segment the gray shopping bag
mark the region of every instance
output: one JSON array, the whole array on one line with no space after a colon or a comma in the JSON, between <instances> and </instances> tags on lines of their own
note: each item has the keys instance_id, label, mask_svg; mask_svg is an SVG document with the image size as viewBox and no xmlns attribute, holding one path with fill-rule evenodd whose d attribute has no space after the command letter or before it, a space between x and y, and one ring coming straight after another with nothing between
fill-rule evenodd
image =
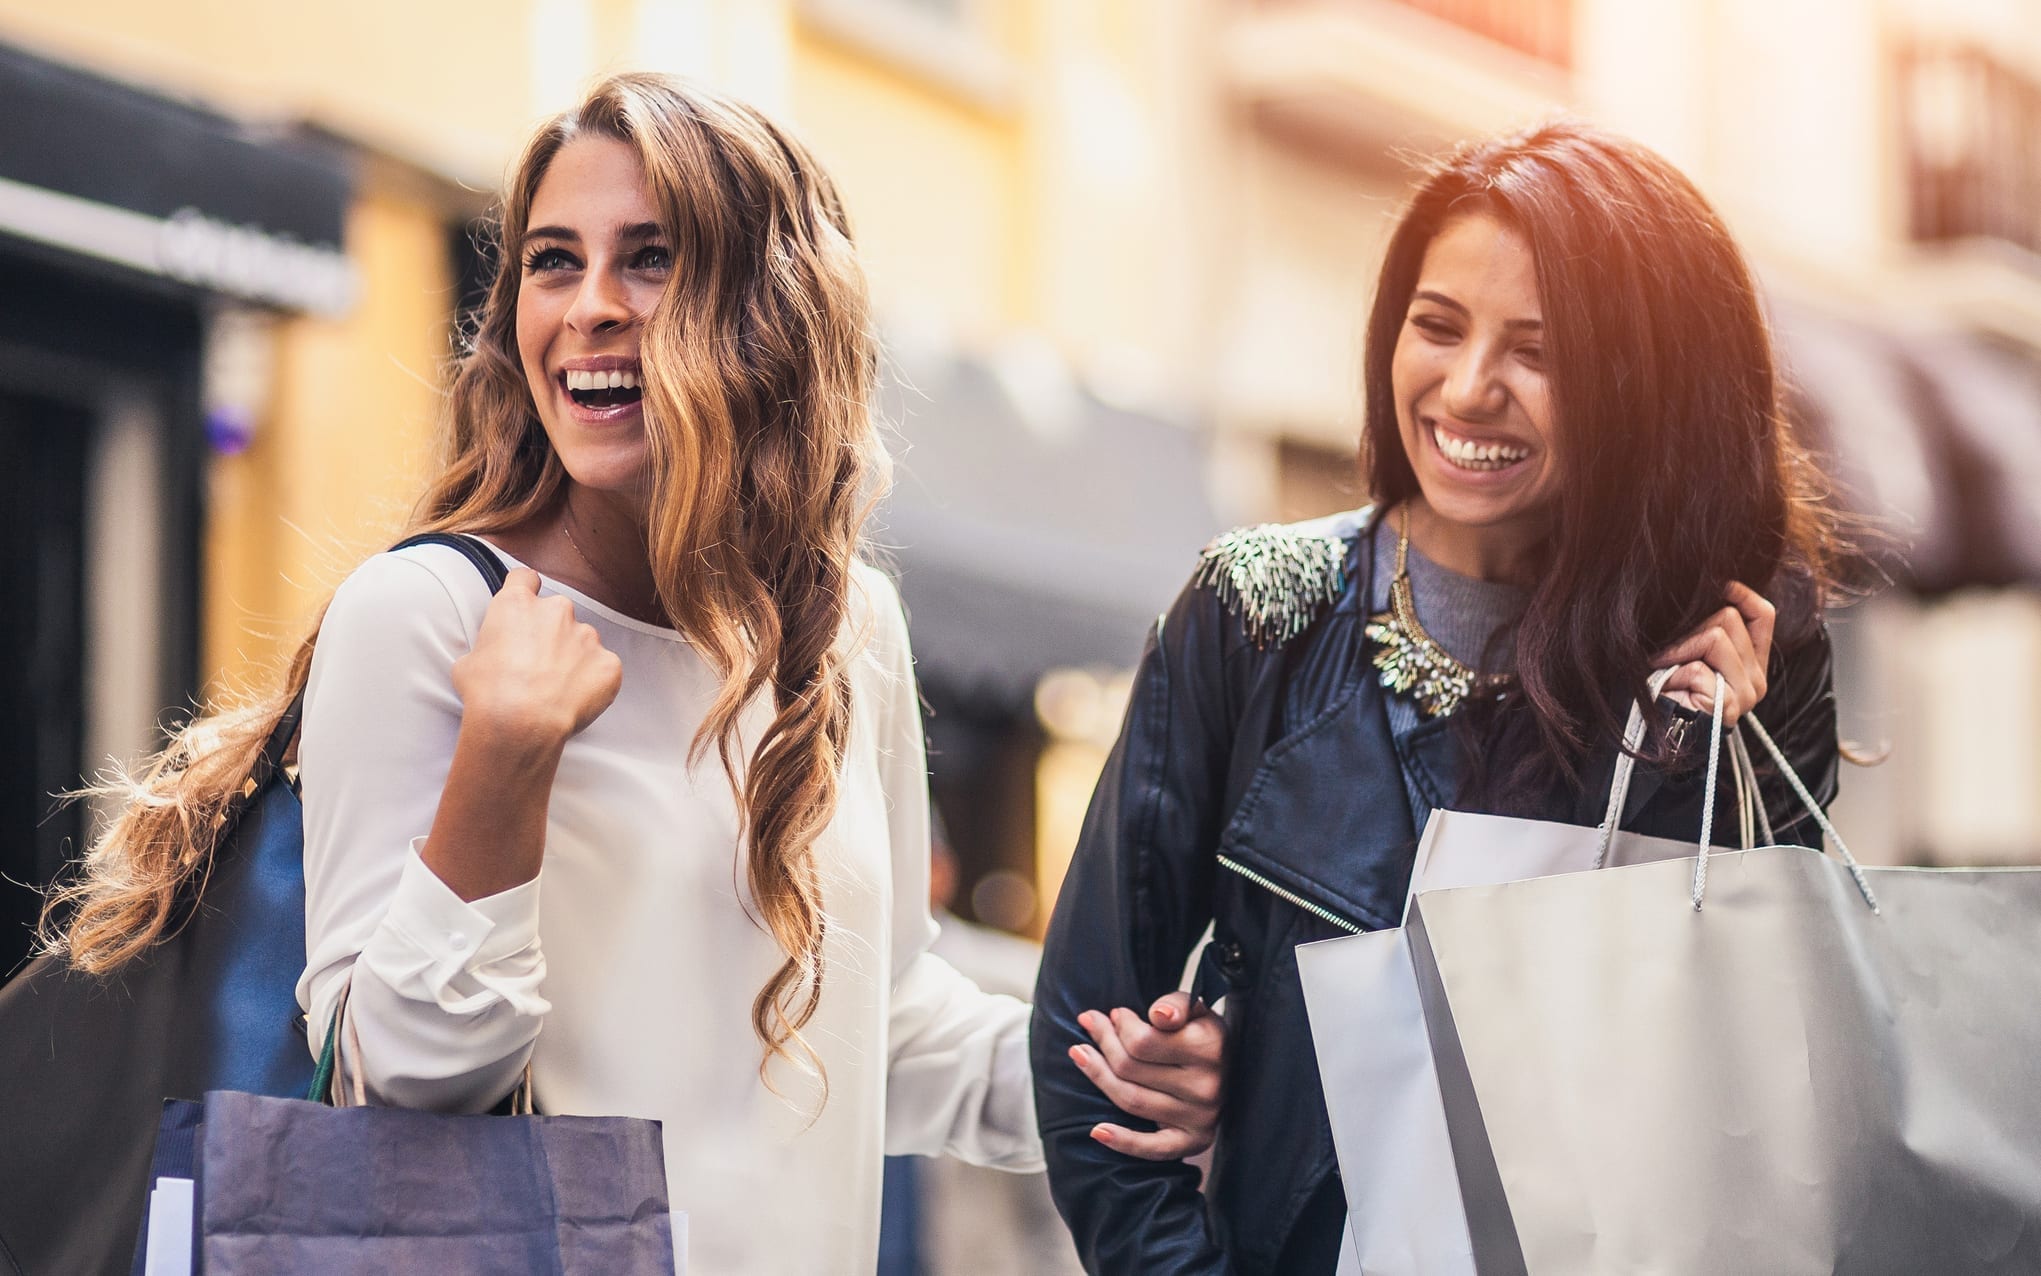
<instances>
[{"instance_id":1,"label":"gray shopping bag","mask_svg":"<svg viewBox=\"0 0 2041 1276\"><path fill-rule=\"evenodd\" d=\"M1301 945L1295 952L1348 1210L1349 1249L1340 1269L1342 1276L1473 1276L1476 1270L1426 1025L1405 933L1395 928ZM1632 708L1603 821L1596 827L1442 810L1430 816L1416 854L1410 892L1591 870L1599 865L1640 863L1693 856L1699 844L1637 835L1617 830L1643 734L1642 711ZM1732 736L1731 761L1744 847L1749 846L1762 811L1741 736ZM1666 679L1663 672L1651 680L1654 694Z\"/></svg>"},{"instance_id":2,"label":"gray shopping bag","mask_svg":"<svg viewBox=\"0 0 2041 1276\"><path fill-rule=\"evenodd\" d=\"M1844 862L1801 847L1709 855L1706 835L1696 859L1419 894L1406 927L1477 1267L1481 1273L1842 1273L1851 1276L2041 1272L2041 966L2041 869L1859 869L1822 819Z\"/></svg>"}]
</instances>

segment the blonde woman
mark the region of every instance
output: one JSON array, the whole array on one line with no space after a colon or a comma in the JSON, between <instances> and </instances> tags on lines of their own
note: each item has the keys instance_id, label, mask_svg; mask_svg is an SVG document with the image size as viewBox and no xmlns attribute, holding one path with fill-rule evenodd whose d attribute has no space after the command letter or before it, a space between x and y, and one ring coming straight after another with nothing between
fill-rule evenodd
<instances>
[{"instance_id":1,"label":"blonde woman","mask_svg":"<svg viewBox=\"0 0 2041 1276\"><path fill-rule=\"evenodd\" d=\"M495 598L457 551L430 545L375 557L342 584L280 699L263 711L200 721L156 775L164 794L204 824L299 684L308 692L300 746L310 951L298 994L314 1025L326 1025L343 992L371 1096L388 1104L464 1112L490 1109L530 1064L541 1109L662 1119L673 1207L688 1214L693 1272L869 1272L874 1264L882 1152L946 1153L1015 1170L1040 1167L1022 1003L980 991L927 950L929 833L922 736L904 621L890 582L858 559L860 530L883 464L869 408L875 362L864 285L834 186L802 145L751 108L657 76L616 76L538 132L518 164L503 203L501 264L448 400L446 461L410 529L480 535L513 570ZM94 857L101 870L70 937L74 960L89 963L145 936L153 895L176 888L181 836L130 819ZM1160 1156L1203 1142L1214 1114L1183 1097L1214 1092L1218 1036L1207 1016L1157 1040L1147 1106L1167 1127L1126 1146Z\"/></svg>"}]
</instances>

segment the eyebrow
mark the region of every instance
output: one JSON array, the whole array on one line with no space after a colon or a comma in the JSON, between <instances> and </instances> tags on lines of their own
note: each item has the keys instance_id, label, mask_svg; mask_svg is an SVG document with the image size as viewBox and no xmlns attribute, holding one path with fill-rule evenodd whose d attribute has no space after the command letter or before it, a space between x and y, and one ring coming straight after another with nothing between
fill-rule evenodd
<instances>
[{"instance_id":1,"label":"eyebrow","mask_svg":"<svg viewBox=\"0 0 2041 1276\"><path fill-rule=\"evenodd\" d=\"M524 237L524 242L546 239L578 244L581 240L579 233L572 228L556 225L529 228ZM657 222L646 221L622 226L614 234L619 241L633 241L657 238L663 235L663 230Z\"/></svg>"},{"instance_id":2,"label":"eyebrow","mask_svg":"<svg viewBox=\"0 0 2041 1276\"><path fill-rule=\"evenodd\" d=\"M1441 293L1430 290L1420 290L1413 294L1413 300L1424 300L1450 309L1464 316L1471 317L1471 313L1465 305ZM1542 330L1543 324L1541 319L1520 318L1507 321L1504 326L1508 328L1531 330Z\"/></svg>"}]
</instances>

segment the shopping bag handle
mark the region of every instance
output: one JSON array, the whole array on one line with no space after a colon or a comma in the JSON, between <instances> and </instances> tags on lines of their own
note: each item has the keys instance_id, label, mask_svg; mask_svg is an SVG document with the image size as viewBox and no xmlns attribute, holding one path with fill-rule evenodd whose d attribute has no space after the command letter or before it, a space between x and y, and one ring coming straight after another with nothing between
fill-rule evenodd
<instances>
[{"instance_id":1,"label":"shopping bag handle","mask_svg":"<svg viewBox=\"0 0 2041 1276\"><path fill-rule=\"evenodd\" d=\"M343 1014L351 993L351 975L343 980L329 1023L314 1074L306 1096L307 1100L338 1108L368 1106L363 1072L358 1066L344 1079L339 1060L338 1040L344 1024L350 1050L358 1065L363 1054L355 1022ZM529 1116L535 1113L531 1065L528 1061L510 1098L510 1115Z\"/></svg>"},{"instance_id":2,"label":"shopping bag handle","mask_svg":"<svg viewBox=\"0 0 2041 1276\"><path fill-rule=\"evenodd\" d=\"M1757 737L1792 790L1815 821L1846 866L1861 895L1874 914L1880 912L1879 904L1862 867L1828 817L1756 715L1746 711L1742 720ZM1704 830L1693 884L1692 903L1697 912L1701 907L1705 890L1714 781L1712 750L1707 805L1704 814ZM1722 680L1718 674L1714 730L1720 734L1720 707L1723 690Z\"/></svg>"},{"instance_id":3,"label":"shopping bag handle","mask_svg":"<svg viewBox=\"0 0 2041 1276\"><path fill-rule=\"evenodd\" d=\"M1712 701L1709 757L1705 784L1700 841L1689 895L1693 909L1700 912L1705 897L1712 838L1719 761L1723 736L1723 704L1726 694L1726 679L1717 671ZM1860 893L1874 914L1881 911L1863 869L1781 750L1754 713L1746 712L1742 719L1757 736L1792 789L1829 840L1848 869ZM1762 811L1746 749L1741 765L1735 766L1740 798L1748 787L1752 805ZM1732 732L1732 740L1741 738Z\"/></svg>"},{"instance_id":4,"label":"shopping bag handle","mask_svg":"<svg viewBox=\"0 0 2041 1276\"><path fill-rule=\"evenodd\" d=\"M1644 734L1643 700L1631 705L1612 780L1608 805L1598 829L1599 836L1592 868L1603 868L1620 823ZM1736 785L1741 850L1754 847L1754 820L1762 824L1767 842L1772 838L1769 819L1763 811L1747 753L1740 736L1732 733L1729 739ZM1647 680L1648 695L1655 701L1677 669L1668 668L1654 671ZM1719 730L1711 741L1711 777L1714 764L1713 751L1722 739ZM1708 792L1708 808L1712 813L1714 788L1711 782Z\"/></svg>"},{"instance_id":5,"label":"shopping bag handle","mask_svg":"<svg viewBox=\"0 0 2041 1276\"><path fill-rule=\"evenodd\" d=\"M1740 844L1746 851L1754 846L1753 834L1761 829L1765 845L1775 844L1775 836L1759 792L1754 764L1740 730L1724 731L1721 716L1727 680L1716 672L1700 837L1690 897L1693 908L1700 911L1705 897L1722 748L1726 735L1731 758L1732 780L1737 789ZM1745 712L1741 721L1756 735L1791 788L1843 860L1867 905L1877 914L1880 908L1861 865L1754 712ZM1631 707L1611 787L1610 801L1601 825L1593 868L1603 867L1620 820L1643 737L1643 703ZM1646 682L1651 696L1656 699L1675 670L1656 670Z\"/></svg>"},{"instance_id":6,"label":"shopping bag handle","mask_svg":"<svg viewBox=\"0 0 2041 1276\"><path fill-rule=\"evenodd\" d=\"M1600 869L1604 864L1623 811L1636 763L1636 752L1641 746L1644 733L1643 700L1631 704L1612 779L1608 806L1599 828L1599 837L1593 868ZM1647 681L1648 696L1655 700L1676 670L1669 668L1652 672Z\"/></svg>"}]
</instances>

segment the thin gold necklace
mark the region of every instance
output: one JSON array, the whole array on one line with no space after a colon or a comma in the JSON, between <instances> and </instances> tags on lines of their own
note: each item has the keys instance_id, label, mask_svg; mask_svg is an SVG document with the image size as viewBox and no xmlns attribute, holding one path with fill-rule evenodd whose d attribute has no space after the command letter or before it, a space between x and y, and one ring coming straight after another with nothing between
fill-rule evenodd
<instances>
[{"instance_id":1,"label":"thin gold necklace","mask_svg":"<svg viewBox=\"0 0 2041 1276\"><path fill-rule=\"evenodd\" d=\"M607 591L621 602L628 597L626 593L618 589L607 573L597 566L581 547L573 532L573 524L578 521L570 499L563 497L564 515L562 526L563 534L573 552L589 570L597 582ZM655 598L654 604L643 611L642 615L663 615L663 605Z\"/></svg>"},{"instance_id":2,"label":"thin gold necklace","mask_svg":"<svg viewBox=\"0 0 2041 1276\"><path fill-rule=\"evenodd\" d=\"M1426 718L1449 716L1468 698L1498 695L1512 684L1511 675L1478 672L1449 654L1423 627L1416 613L1407 563L1409 544L1409 509L1407 501L1401 510L1395 571L1389 588L1390 610L1371 616L1364 632L1378 646L1371 659L1383 688L1412 697Z\"/></svg>"}]
</instances>

